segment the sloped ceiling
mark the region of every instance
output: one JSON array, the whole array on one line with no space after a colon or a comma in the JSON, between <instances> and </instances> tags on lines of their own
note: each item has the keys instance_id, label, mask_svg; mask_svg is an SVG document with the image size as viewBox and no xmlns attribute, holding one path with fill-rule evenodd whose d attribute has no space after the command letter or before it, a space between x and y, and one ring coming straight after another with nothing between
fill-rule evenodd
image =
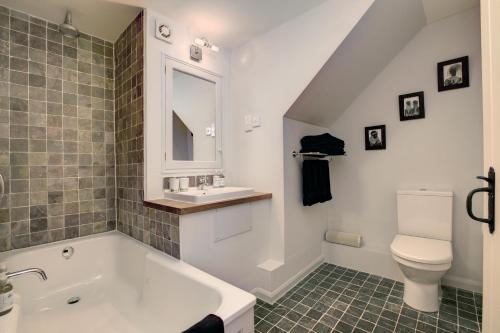
<instances>
[{"instance_id":1,"label":"sloped ceiling","mask_svg":"<svg viewBox=\"0 0 500 333\"><path fill-rule=\"evenodd\" d=\"M390 61L426 23L426 15L421 1L409 0L376 0L357 25L338 48L288 111L286 117L312 124L326 127L330 127L335 121L348 107L361 92Z\"/></svg>"},{"instance_id":2,"label":"sloped ceiling","mask_svg":"<svg viewBox=\"0 0 500 333\"><path fill-rule=\"evenodd\" d=\"M71 9L73 16L73 24L82 32L105 39L109 41L115 41L118 37L126 28L142 8L120 4L103 0L0 0L0 5L8 7L49 21L55 23L61 23L64 21L66 10Z\"/></svg>"},{"instance_id":3,"label":"sloped ceiling","mask_svg":"<svg viewBox=\"0 0 500 333\"><path fill-rule=\"evenodd\" d=\"M478 0L376 0L364 16L311 82L285 115L286 117L316 125L330 127L364 89L376 76L425 25L480 5Z\"/></svg>"}]
</instances>

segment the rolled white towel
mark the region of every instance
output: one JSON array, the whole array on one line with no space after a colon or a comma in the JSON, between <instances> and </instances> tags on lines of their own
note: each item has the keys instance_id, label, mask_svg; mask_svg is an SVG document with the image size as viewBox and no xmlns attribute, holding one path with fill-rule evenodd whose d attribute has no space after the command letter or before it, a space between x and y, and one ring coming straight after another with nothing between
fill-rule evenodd
<instances>
[{"instance_id":1,"label":"rolled white towel","mask_svg":"<svg viewBox=\"0 0 500 333\"><path fill-rule=\"evenodd\" d=\"M355 247L361 247L361 242L362 238L361 235L357 234L337 231L332 230L328 230L326 233L325 238L328 242L345 245Z\"/></svg>"}]
</instances>

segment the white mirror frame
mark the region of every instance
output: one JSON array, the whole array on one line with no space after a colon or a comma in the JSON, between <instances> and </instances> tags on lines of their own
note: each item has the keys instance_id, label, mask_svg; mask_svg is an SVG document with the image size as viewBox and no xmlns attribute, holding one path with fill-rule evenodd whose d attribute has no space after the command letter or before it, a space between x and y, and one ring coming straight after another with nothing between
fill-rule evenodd
<instances>
[{"instance_id":1,"label":"white mirror frame","mask_svg":"<svg viewBox=\"0 0 500 333\"><path fill-rule=\"evenodd\" d=\"M223 107L222 98L223 80L222 76L166 55L163 56L163 65L164 71L162 89L162 133L163 137L162 144L163 166L162 164L163 173L167 174L183 172L184 173L194 173L222 168L222 117ZM215 116L216 144L215 161L187 161L173 160L172 143L172 121L173 99L173 70L178 70L183 72L215 83L216 95L216 112Z\"/></svg>"}]
</instances>

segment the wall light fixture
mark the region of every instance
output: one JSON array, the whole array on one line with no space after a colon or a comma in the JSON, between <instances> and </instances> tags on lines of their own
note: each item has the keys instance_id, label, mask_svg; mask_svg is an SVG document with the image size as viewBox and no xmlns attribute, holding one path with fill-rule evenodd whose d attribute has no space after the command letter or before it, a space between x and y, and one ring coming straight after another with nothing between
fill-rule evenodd
<instances>
[{"instance_id":1,"label":"wall light fixture","mask_svg":"<svg viewBox=\"0 0 500 333\"><path fill-rule=\"evenodd\" d=\"M215 52L219 52L219 47L215 45L208 41L208 39L204 37L200 37L202 38L195 38L194 43L202 47L206 47L211 49L211 50Z\"/></svg>"}]
</instances>

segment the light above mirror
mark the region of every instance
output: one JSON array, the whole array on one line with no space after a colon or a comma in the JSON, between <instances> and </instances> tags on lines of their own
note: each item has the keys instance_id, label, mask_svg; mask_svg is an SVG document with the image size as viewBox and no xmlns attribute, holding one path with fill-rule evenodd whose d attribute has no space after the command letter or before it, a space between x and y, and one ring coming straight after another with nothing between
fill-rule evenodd
<instances>
[{"instance_id":1,"label":"light above mirror","mask_svg":"<svg viewBox=\"0 0 500 333\"><path fill-rule=\"evenodd\" d=\"M208 41L208 39L204 37L200 38L195 38L194 43L199 46L204 47L210 48L211 50L215 52L219 52L219 47L215 45Z\"/></svg>"}]
</instances>

